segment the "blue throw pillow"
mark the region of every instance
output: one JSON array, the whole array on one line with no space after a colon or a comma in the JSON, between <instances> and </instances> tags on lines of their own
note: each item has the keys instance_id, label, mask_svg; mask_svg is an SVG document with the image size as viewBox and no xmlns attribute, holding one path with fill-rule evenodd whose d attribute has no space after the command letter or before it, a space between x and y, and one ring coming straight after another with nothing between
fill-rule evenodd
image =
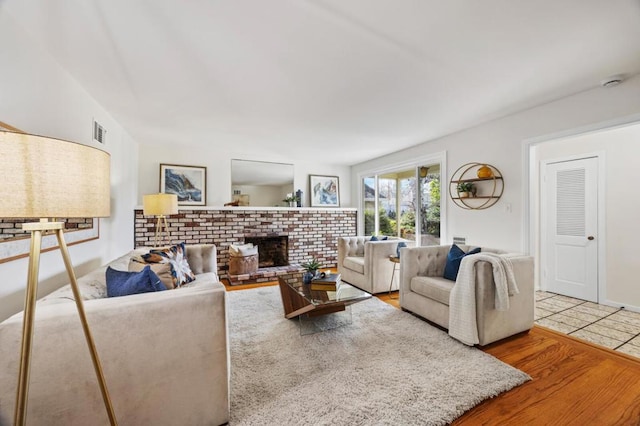
<instances>
[{"instance_id":1,"label":"blue throw pillow","mask_svg":"<svg viewBox=\"0 0 640 426\"><path fill-rule=\"evenodd\" d=\"M400 249L407 246L405 242L398 242L397 248L396 251L397 257L400 258Z\"/></svg>"},{"instance_id":2,"label":"blue throw pillow","mask_svg":"<svg viewBox=\"0 0 640 426\"><path fill-rule=\"evenodd\" d=\"M450 280L455 281L457 277L462 259L466 256L473 254L480 253L481 248L476 248L466 253L461 249L457 245L453 244L448 254L444 272L443 277Z\"/></svg>"},{"instance_id":3,"label":"blue throw pillow","mask_svg":"<svg viewBox=\"0 0 640 426\"><path fill-rule=\"evenodd\" d=\"M141 272L133 272L121 271L108 267L105 274L106 278L107 296L112 297L123 296L141 293L152 292L166 290L165 285L161 282L159 277L151 270L150 266L146 266Z\"/></svg>"},{"instance_id":4,"label":"blue throw pillow","mask_svg":"<svg viewBox=\"0 0 640 426\"><path fill-rule=\"evenodd\" d=\"M388 236L380 237L380 238L374 235L375 236L371 236L370 241L383 241L388 239Z\"/></svg>"}]
</instances>

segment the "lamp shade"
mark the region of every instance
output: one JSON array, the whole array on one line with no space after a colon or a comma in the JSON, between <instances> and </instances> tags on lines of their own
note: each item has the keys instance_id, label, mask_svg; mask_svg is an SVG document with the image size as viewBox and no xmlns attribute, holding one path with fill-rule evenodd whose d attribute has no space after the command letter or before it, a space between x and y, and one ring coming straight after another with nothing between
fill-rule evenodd
<instances>
[{"instance_id":1,"label":"lamp shade","mask_svg":"<svg viewBox=\"0 0 640 426\"><path fill-rule=\"evenodd\" d=\"M156 194L143 195L143 215L151 215L162 216L176 214L178 213L178 200L176 194L160 193Z\"/></svg>"},{"instance_id":2,"label":"lamp shade","mask_svg":"<svg viewBox=\"0 0 640 426\"><path fill-rule=\"evenodd\" d=\"M53 218L108 217L110 213L110 155L106 152L90 146L52 138L20 133L0 131L0 217L23 218Z\"/></svg>"}]
</instances>

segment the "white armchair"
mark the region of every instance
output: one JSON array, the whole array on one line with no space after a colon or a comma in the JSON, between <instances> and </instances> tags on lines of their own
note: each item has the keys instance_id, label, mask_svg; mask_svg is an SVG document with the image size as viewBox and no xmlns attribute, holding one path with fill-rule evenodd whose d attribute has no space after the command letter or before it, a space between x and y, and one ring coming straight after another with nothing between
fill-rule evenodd
<instances>
[{"instance_id":1,"label":"white armchair","mask_svg":"<svg viewBox=\"0 0 640 426\"><path fill-rule=\"evenodd\" d=\"M389 259L390 256L395 256L398 243L403 240L408 246L412 242L396 237L390 237L386 240L370 241L371 237L365 236L356 236L352 237L338 237L338 271L341 275L341 280L373 294L389 291L394 265ZM391 290L398 290L398 274L396 272Z\"/></svg>"},{"instance_id":2,"label":"white armchair","mask_svg":"<svg viewBox=\"0 0 640 426\"><path fill-rule=\"evenodd\" d=\"M494 303L495 299L495 288L492 265L482 260L475 265L476 320L479 344L484 345L530 329L534 323L534 266L533 257L523 255L510 258L519 292L510 298L510 308L505 311L496 310ZM449 330L450 318L450 295L457 282L443 278L448 252L452 246L428 246L403 249L400 270L400 305L402 309L412 312L444 328ZM503 254L503 251L483 247L481 252ZM466 253L473 247L459 246Z\"/></svg>"}]
</instances>

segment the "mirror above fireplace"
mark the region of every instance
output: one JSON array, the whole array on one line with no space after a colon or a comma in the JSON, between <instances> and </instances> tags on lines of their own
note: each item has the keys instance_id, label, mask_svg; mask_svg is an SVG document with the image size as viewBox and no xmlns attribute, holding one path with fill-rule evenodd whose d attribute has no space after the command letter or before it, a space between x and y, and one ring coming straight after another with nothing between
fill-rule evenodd
<instances>
[{"instance_id":1,"label":"mirror above fireplace","mask_svg":"<svg viewBox=\"0 0 640 426\"><path fill-rule=\"evenodd\" d=\"M256 206L260 207L289 206L284 200L290 194L294 194L294 168L293 164L231 159L231 180L233 201L238 201L240 206Z\"/></svg>"}]
</instances>

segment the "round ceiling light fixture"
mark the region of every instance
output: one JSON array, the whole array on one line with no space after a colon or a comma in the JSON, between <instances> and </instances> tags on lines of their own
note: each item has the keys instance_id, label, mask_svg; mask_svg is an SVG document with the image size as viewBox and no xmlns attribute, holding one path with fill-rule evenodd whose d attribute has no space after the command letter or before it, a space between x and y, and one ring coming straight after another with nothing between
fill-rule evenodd
<instances>
[{"instance_id":1,"label":"round ceiling light fixture","mask_svg":"<svg viewBox=\"0 0 640 426\"><path fill-rule=\"evenodd\" d=\"M623 82L624 80L624 76L620 74L618 74L606 78L602 80L601 80L600 84L601 82L602 87L611 87L616 86Z\"/></svg>"}]
</instances>

